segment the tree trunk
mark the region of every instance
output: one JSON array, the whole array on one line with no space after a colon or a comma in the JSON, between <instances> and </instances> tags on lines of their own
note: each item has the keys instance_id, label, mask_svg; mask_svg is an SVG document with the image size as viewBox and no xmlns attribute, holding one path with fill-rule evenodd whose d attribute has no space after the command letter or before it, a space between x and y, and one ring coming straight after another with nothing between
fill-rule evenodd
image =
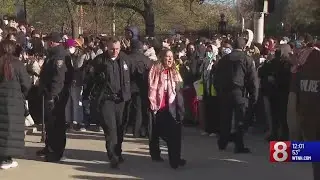
<instances>
[{"instance_id":1,"label":"tree trunk","mask_svg":"<svg viewBox=\"0 0 320 180\"><path fill-rule=\"evenodd\" d=\"M71 22L72 36L74 38L78 38L79 36L79 25L77 19L77 14L76 16L77 12L78 14L77 9L75 10L73 4L71 0L66 0L67 9L69 13L71 18ZM77 6L75 7L77 8Z\"/></svg>"},{"instance_id":2,"label":"tree trunk","mask_svg":"<svg viewBox=\"0 0 320 180\"><path fill-rule=\"evenodd\" d=\"M71 20L71 24L72 34L72 38L75 39L79 37L79 29L78 24L75 20Z\"/></svg>"},{"instance_id":3,"label":"tree trunk","mask_svg":"<svg viewBox=\"0 0 320 180\"><path fill-rule=\"evenodd\" d=\"M143 0L144 2L144 8L143 10L138 7L137 6L126 3L118 3L114 4L109 2L107 2L103 4L104 6L113 7L114 5L118 8L125 8L130 9L140 14L144 18L145 24L145 29L146 35L150 37L154 37L155 33L155 18L153 6L153 1L155 0Z\"/></svg>"},{"instance_id":4,"label":"tree trunk","mask_svg":"<svg viewBox=\"0 0 320 180\"><path fill-rule=\"evenodd\" d=\"M145 27L146 36L150 37L154 37L155 35L155 17L154 13L153 4L152 0L149 0L147 4L145 1L144 8L145 6L144 13Z\"/></svg>"}]
</instances>

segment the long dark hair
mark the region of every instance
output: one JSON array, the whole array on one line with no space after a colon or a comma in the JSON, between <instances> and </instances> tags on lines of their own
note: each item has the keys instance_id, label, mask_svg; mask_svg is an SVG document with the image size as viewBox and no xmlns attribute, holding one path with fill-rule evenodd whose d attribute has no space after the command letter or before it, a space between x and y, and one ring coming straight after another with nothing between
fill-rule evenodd
<instances>
[{"instance_id":1,"label":"long dark hair","mask_svg":"<svg viewBox=\"0 0 320 180\"><path fill-rule=\"evenodd\" d=\"M9 40L5 40L0 43L0 72L1 80L7 80L5 81L12 80L13 78L13 69L11 63L11 62L13 59L17 59L14 55L16 51L16 43L13 41Z\"/></svg>"}]
</instances>

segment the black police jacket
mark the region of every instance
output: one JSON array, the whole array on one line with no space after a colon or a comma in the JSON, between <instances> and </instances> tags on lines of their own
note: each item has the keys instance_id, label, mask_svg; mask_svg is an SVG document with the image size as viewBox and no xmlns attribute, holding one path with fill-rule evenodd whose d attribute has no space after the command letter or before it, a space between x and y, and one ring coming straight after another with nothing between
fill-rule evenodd
<instances>
[{"instance_id":1,"label":"black police jacket","mask_svg":"<svg viewBox=\"0 0 320 180\"><path fill-rule=\"evenodd\" d=\"M95 61L91 64L92 68L92 75L87 84L86 92L83 92L87 95L86 96L89 94L93 94L94 98L98 98L102 93L107 94L110 89L108 86L109 83L108 80L101 76L106 70L106 61L110 60L110 56L106 53L104 53L99 55L92 61ZM131 99L130 79L131 73L135 71L134 68L134 64L132 64L129 58L125 53L121 52L118 56L117 61L119 61L120 77L121 90L119 96L120 96L122 101L127 101ZM114 93L116 92L112 92L110 93Z\"/></svg>"},{"instance_id":2,"label":"black police jacket","mask_svg":"<svg viewBox=\"0 0 320 180\"><path fill-rule=\"evenodd\" d=\"M40 73L40 84L39 84L41 92L44 93L47 99L51 99L58 98L60 93L62 92L65 86L66 74L68 70L65 62L66 52L65 48L61 45L48 49L48 55Z\"/></svg>"},{"instance_id":3,"label":"black police jacket","mask_svg":"<svg viewBox=\"0 0 320 180\"><path fill-rule=\"evenodd\" d=\"M129 56L132 66L136 68L132 69L130 81L131 81L130 87L131 85L131 92L134 93L145 93L145 92L148 88L148 73L151 68L152 64L148 57L145 56L145 55L138 51L133 51Z\"/></svg>"},{"instance_id":4,"label":"black police jacket","mask_svg":"<svg viewBox=\"0 0 320 180\"><path fill-rule=\"evenodd\" d=\"M246 97L247 92L249 93L251 102L254 103L258 100L259 86L259 81L255 66L251 57L247 56L245 52L238 50L234 50L233 52L225 56L220 60L218 61L215 72L214 85L217 91L218 95L225 93L231 93L235 96L239 96Z\"/></svg>"},{"instance_id":5,"label":"black police jacket","mask_svg":"<svg viewBox=\"0 0 320 180\"><path fill-rule=\"evenodd\" d=\"M286 61L282 60L279 58L274 58L274 59L270 61L264 62L264 64L259 68L258 73L261 80L261 91L262 95L267 96L279 96L288 94L289 90L290 82L291 77L290 66Z\"/></svg>"}]
</instances>

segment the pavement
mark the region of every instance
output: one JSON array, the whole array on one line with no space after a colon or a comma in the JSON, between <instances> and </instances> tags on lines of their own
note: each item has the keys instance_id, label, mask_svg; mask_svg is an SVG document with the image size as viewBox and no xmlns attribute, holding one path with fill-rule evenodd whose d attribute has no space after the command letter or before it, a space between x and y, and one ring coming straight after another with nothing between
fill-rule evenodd
<instances>
[{"instance_id":1,"label":"pavement","mask_svg":"<svg viewBox=\"0 0 320 180\"><path fill-rule=\"evenodd\" d=\"M252 154L234 154L232 145L230 144L226 152L219 152L216 143L216 138L201 136L199 131L195 128L184 128L183 133L183 157L188 161L186 166L180 169L176 170L171 169L167 161L167 149L163 143L162 150L163 156L166 160L164 163L156 163L151 161L148 152L148 141L145 139L133 139L129 134L126 138L123 146L124 152L125 163L121 165L119 170L110 169L105 151L105 144L103 134L98 132L77 132L69 133L65 155L66 159L60 163L47 163L35 156L35 152L44 145L39 143L40 137L39 133L32 134L26 136L26 151L24 159L17 159L20 167L4 171L0 171L0 180L67 180L71 179L80 180L131 180L135 179L156 180L263 180L312 180L312 171L310 163L269 163L269 148L268 143L264 142L262 136L256 135L246 135L246 142L253 152Z\"/></svg>"}]
</instances>

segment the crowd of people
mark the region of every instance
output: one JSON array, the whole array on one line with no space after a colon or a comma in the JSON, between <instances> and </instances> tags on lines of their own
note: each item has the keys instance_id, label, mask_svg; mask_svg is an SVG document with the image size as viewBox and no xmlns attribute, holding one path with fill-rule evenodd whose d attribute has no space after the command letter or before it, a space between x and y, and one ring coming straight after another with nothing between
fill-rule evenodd
<instances>
[{"instance_id":1,"label":"crowd of people","mask_svg":"<svg viewBox=\"0 0 320 180\"><path fill-rule=\"evenodd\" d=\"M24 134L25 126L42 125L42 114L39 110L44 103L45 147L37 152L37 156L43 156L47 162L56 162L61 160L66 146L66 130L84 131L94 127L105 134L106 148L111 167L116 168L125 161L122 155L122 144L124 135L131 129L134 137L148 137L151 160L162 163L159 141L160 137L167 143L170 166L175 169L185 165L186 161L181 156L181 129L184 124L199 125L203 135L217 136L219 149L224 150L230 141L235 144L234 153L250 153L250 149L245 145L243 136L249 127L259 128L268 133L266 140L300 140L304 139L319 140L318 126L304 126L296 119L298 110L292 108L295 101L305 94L293 95L298 74L306 62L319 58L319 43L309 35L302 36L298 39L288 38L266 38L262 44L252 42L252 35L245 33L238 37L227 35L217 35L211 38L195 37L186 37L179 34L160 40L153 37L141 38L137 27L127 27L123 38L83 35L75 39L61 33L53 32L44 36L32 27L16 23L14 19L4 20L1 30L0 57L0 126L0 157L2 169L17 167L18 163L11 158L22 155L24 144ZM305 84L305 91L318 92L311 85ZM304 78L313 78L312 74Z\"/></svg>"}]
</instances>

